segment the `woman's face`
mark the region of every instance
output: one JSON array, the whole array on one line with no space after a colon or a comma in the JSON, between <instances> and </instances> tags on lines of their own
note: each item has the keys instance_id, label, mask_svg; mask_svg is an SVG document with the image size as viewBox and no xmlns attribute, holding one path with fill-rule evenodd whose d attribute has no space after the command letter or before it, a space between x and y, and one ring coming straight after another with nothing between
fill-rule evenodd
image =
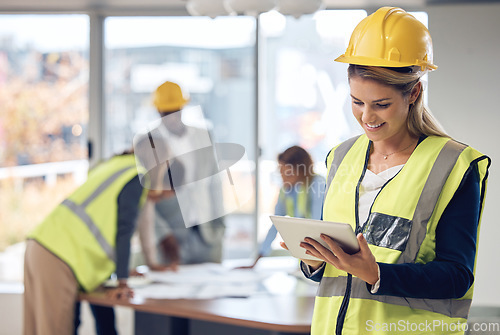
<instances>
[{"instance_id":1,"label":"woman's face","mask_svg":"<svg viewBox=\"0 0 500 335\"><path fill-rule=\"evenodd\" d=\"M393 87L381 84L373 80L356 77L350 78L350 90L352 102L352 110L353 114L365 132L368 138L374 142L389 140L399 140L409 133L406 122L409 109L409 99L405 97Z\"/></svg>"},{"instance_id":2,"label":"woman's face","mask_svg":"<svg viewBox=\"0 0 500 335\"><path fill-rule=\"evenodd\" d=\"M289 186L294 185L299 181L300 181L300 176L296 168L291 164L287 164L283 162L279 162L279 167L281 176L284 184L289 185Z\"/></svg>"}]
</instances>

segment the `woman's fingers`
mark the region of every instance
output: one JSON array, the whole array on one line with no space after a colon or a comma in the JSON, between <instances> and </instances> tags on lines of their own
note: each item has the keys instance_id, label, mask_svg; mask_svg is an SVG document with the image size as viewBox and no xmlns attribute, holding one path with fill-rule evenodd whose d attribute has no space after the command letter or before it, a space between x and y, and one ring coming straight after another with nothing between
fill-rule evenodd
<instances>
[{"instance_id":1,"label":"woman's fingers","mask_svg":"<svg viewBox=\"0 0 500 335\"><path fill-rule=\"evenodd\" d=\"M323 234L321 234L321 238L327 243L334 255L338 257L342 257L347 254L343 251L343 250L338 244L338 243L333 240L330 236Z\"/></svg>"},{"instance_id":2,"label":"woman's fingers","mask_svg":"<svg viewBox=\"0 0 500 335\"><path fill-rule=\"evenodd\" d=\"M324 252L329 250L328 249L316 240L312 238L308 237L306 237L302 243L308 244L320 252Z\"/></svg>"},{"instance_id":3,"label":"woman's fingers","mask_svg":"<svg viewBox=\"0 0 500 335\"><path fill-rule=\"evenodd\" d=\"M357 238L360 248L361 251L364 252L371 252L369 248L368 242L367 241L362 233L358 233Z\"/></svg>"},{"instance_id":4,"label":"woman's fingers","mask_svg":"<svg viewBox=\"0 0 500 335\"><path fill-rule=\"evenodd\" d=\"M360 251L351 255L346 253L335 240L328 236L323 234L321 235L321 239L325 242L327 246L309 237L305 238L303 242L301 242L300 246L305 249L307 254L314 256L331 264L340 270L350 273L371 284L376 282L378 279L378 266L374 257L364 236L360 232L357 237L360 247Z\"/></svg>"},{"instance_id":5,"label":"woman's fingers","mask_svg":"<svg viewBox=\"0 0 500 335\"><path fill-rule=\"evenodd\" d=\"M306 249L305 253L312 256L322 259L324 258L322 254L312 245L308 243L304 242L301 242L300 245L302 248Z\"/></svg>"},{"instance_id":6,"label":"woman's fingers","mask_svg":"<svg viewBox=\"0 0 500 335\"><path fill-rule=\"evenodd\" d=\"M310 254L327 262L331 263L336 266L338 265L338 260L335 254L335 251L328 248L319 242L309 237L305 239L304 245L303 247L311 252ZM306 246L309 245L310 249Z\"/></svg>"}]
</instances>

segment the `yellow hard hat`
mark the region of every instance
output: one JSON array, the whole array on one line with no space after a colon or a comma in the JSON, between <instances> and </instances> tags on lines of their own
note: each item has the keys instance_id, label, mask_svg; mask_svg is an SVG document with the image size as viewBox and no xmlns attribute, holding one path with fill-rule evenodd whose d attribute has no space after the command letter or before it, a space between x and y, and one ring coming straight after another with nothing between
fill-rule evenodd
<instances>
[{"instance_id":1,"label":"yellow hard hat","mask_svg":"<svg viewBox=\"0 0 500 335\"><path fill-rule=\"evenodd\" d=\"M433 50L431 37L427 28L413 16L400 8L394 7L382 7L372 14L365 18L357 25L352 34L346 52L334 60L339 62L370 66L393 67L403 67L418 66L423 70L434 70L438 67L433 64Z\"/></svg>"},{"instance_id":2,"label":"yellow hard hat","mask_svg":"<svg viewBox=\"0 0 500 335\"><path fill-rule=\"evenodd\" d=\"M183 108L187 103L190 99L185 98L179 85L170 81L166 81L155 90L153 102L155 106L159 112L170 112L177 111Z\"/></svg>"}]
</instances>

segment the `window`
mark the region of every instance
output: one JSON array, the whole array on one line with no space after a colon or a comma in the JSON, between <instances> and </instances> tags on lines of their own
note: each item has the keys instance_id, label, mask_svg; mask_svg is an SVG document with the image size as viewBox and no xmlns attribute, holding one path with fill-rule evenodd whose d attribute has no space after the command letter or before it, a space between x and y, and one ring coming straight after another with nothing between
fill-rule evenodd
<instances>
[{"instance_id":1,"label":"window","mask_svg":"<svg viewBox=\"0 0 500 335\"><path fill-rule=\"evenodd\" d=\"M168 80L178 83L191 98L183 113L183 118L191 112L201 111L205 121L196 116L195 122L203 121L209 127L213 143L235 143L244 147L248 158L247 171L250 177L254 175L255 139L255 69L254 65L255 43L255 19L248 17L223 17L212 19L201 17L110 17L105 20L106 116L107 121L106 137L107 156L130 147L135 134L159 117L152 103L152 94L159 85ZM255 231L255 195L251 194L251 199L236 211L225 216L226 238L224 245L224 258L249 257L252 250ZM246 181L252 186L254 177Z\"/></svg>"},{"instance_id":2,"label":"window","mask_svg":"<svg viewBox=\"0 0 500 335\"><path fill-rule=\"evenodd\" d=\"M344 51L353 28L366 15L366 11L324 11L299 18L287 17L273 11L261 15L258 20L247 16L209 18L197 17L107 17L104 23L105 54L104 59L104 110L106 122L103 157L108 157L131 147L134 134L159 117L152 104L152 94L156 87L167 79L177 82L190 94L189 109L202 113L216 143L235 143L244 146L248 160L249 184L253 185L258 175L259 191L244 206L226 216L226 230L225 258L249 257L255 253L255 238L262 241L271 223L267 216L273 212L281 181L276 171L276 155L293 144L301 145L312 154L317 173L325 175L324 158L333 146L360 131L350 112L345 64L335 63L334 59ZM84 180L88 169L87 152L88 113L89 18L85 15L0 15L0 103L3 109L0 120L0 252L24 239L28 231L45 217L49 211ZM257 88L259 93L259 124L255 125ZM427 25L427 14L419 12L413 14ZM256 213L256 196L259 200L259 213ZM259 59L259 69L255 68L257 52Z\"/></svg>"},{"instance_id":3,"label":"window","mask_svg":"<svg viewBox=\"0 0 500 335\"><path fill-rule=\"evenodd\" d=\"M84 15L0 15L0 104L2 108L0 115L0 227L0 251L14 250L16 245L23 242L28 232L37 224L67 195L80 183L85 180L88 167L86 137L88 114L88 36L89 26L88 17ZM20 271L0 271L0 276L14 276L22 272L22 257L19 263Z\"/></svg>"},{"instance_id":4,"label":"window","mask_svg":"<svg viewBox=\"0 0 500 335\"><path fill-rule=\"evenodd\" d=\"M310 153L315 163L315 172L326 177L325 158L331 148L342 141L360 132L356 120L351 116L346 64L335 63L334 59L344 52L349 40L350 34L358 22L366 16L366 12L361 10L345 11L336 11L324 10L311 15L305 15L297 19L293 17L286 17L274 11L261 15L262 52L263 64L261 86L263 105L260 111L260 130L262 153L260 164L260 208L258 230L258 241L263 240L271 224L268 214L273 214L282 180L277 170L277 155L292 145L300 145ZM281 251L276 239L274 248Z\"/></svg>"}]
</instances>

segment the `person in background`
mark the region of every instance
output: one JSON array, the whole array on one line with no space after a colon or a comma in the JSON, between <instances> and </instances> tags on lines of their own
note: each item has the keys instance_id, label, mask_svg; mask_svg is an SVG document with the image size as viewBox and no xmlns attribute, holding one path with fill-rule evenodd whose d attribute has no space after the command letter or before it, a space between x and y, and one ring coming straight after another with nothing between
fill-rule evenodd
<instances>
[{"instance_id":1,"label":"person in background","mask_svg":"<svg viewBox=\"0 0 500 335\"><path fill-rule=\"evenodd\" d=\"M325 179L321 176L314 173L314 164L310 155L304 148L295 145L288 148L277 156L280 174L282 179L282 185L279 192L278 200L275 206L275 215L296 217L303 218L321 219L323 201L325 186ZM277 234L277 230L272 224L266 236L259 249L259 253L254 263L249 268L253 268L261 258L270 254L271 250L271 245Z\"/></svg>"},{"instance_id":2,"label":"person in background","mask_svg":"<svg viewBox=\"0 0 500 335\"><path fill-rule=\"evenodd\" d=\"M24 334L52 334L69 335L75 333L79 323L79 310L78 295L80 291L91 292L107 281L114 272L118 280L118 287L107 290L107 295L112 299L128 299L133 297L133 290L126 284L129 274L130 240L135 229L137 214L148 195L147 185L141 184L140 177L147 172L137 166L133 151L128 151L99 164L90 170L87 181L83 184L51 212L29 235L26 244L24 271ZM98 334L114 334L114 317L101 325L100 318L113 309L102 310L97 307L96 324ZM170 189L154 195L155 199L170 195L174 191Z\"/></svg>"},{"instance_id":3,"label":"person in background","mask_svg":"<svg viewBox=\"0 0 500 335\"><path fill-rule=\"evenodd\" d=\"M166 265L174 269L180 264L193 264L207 262L221 263L222 259L223 241L225 229L224 218L220 217L201 224L193 207L205 208L212 211L215 205L209 188L200 187L195 190L198 195L204 195L202 204L193 200L192 210L183 213L177 197L173 197L154 203L146 203L145 208L140 218L139 230L144 257L147 265L154 270ZM199 180L218 172L214 170L214 165L209 163L214 160L214 152L205 148L212 148L209 130L187 125L182 120L183 109L189 101L178 84L167 80L154 91L153 103L158 113L161 117L161 123L154 133L162 136L156 140L162 142L183 165L185 169L186 183Z\"/></svg>"},{"instance_id":4,"label":"person in background","mask_svg":"<svg viewBox=\"0 0 500 335\"><path fill-rule=\"evenodd\" d=\"M324 261L302 260L301 267L306 277L320 282L313 315L312 334L374 334L398 332L409 334L463 334L472 299L478 232L484 201L490 159L476 150L451 138L445 133L425 106L421 79L424 74L437 68L433 63L432 39L427 28L410 14L400 8L382 7L359 23L353 32L346 52L335 60L347 64L353 114L365 133L346 141L331 150L327 157L328 178L323 213L324 220L349 223L357 234L360 251L352 255L346 254L328 235L321 236L328 248L307 237L301 245L308 253Z\"/></svg>"}]
</instances>

